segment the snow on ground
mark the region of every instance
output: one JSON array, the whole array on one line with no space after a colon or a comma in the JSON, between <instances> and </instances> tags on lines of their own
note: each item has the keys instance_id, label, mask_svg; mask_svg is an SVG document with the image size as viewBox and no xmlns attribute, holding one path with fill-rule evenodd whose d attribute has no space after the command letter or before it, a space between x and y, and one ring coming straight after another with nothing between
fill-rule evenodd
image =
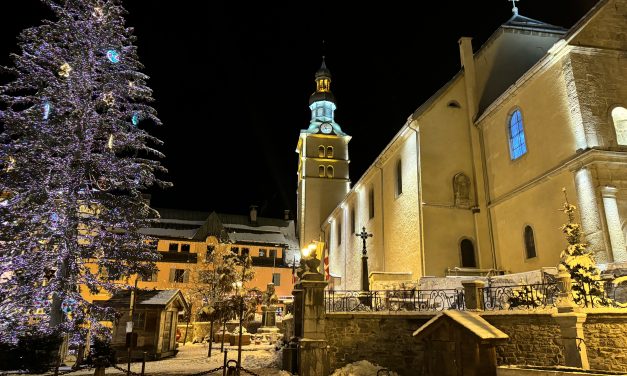
<instances>
[{"instance_id":1,"label":"snow on ground","mask_svg":"<svg viewBox=\"0 0 627 376\"><path fill-rule=\"evenodd\" d=\"M331 376L372 376L377 375L378 370L385 368L371 363L365 360L361 360L347 365L342 368L338 369L333 372ZM398 376L398 374L394 372L390 371L388 376Z\"/></svg>"},{"instance_id":2,"label":"snow on ground","mask_svg":"<svg viewBox=\"0 0 627 376\"><path fill-rule=\"evenodd\" d=\"M188 344L184 346L179 345L177 356L155 361L146 362L145 375L150 376L163 376L192 374L216 368L222 366L224 354L220 352L219 345L214 344L211 358L207 357L208 349L207 344ZM242 367L262 376L287 376L291 374L280 370L281 352L275 351L274 346L266 345L251 345L242 347ZM237 360L237 346L226 346L228 358ZM94 375L94 369L80 371L69 373L68 376L79 376ZM123 375L122 371L111 367L106 369L106 375ZM141 373L141 362L135 362L131 364L131 372ZM127 363L116 365L126 371Z\"/></svg>"}]
</instances>

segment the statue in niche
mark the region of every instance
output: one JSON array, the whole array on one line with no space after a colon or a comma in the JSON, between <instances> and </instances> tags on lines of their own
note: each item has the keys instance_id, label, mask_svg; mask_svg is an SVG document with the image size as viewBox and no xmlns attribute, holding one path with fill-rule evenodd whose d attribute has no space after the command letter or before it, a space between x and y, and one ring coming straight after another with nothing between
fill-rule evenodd
<instances>
[{"instance_id":1,"label":"statue in niche","mask_svg":"<svg viewBox=\"0 0 627 376\"><path fill-rule=\"evenodd\" d=\"M455 206L463 208L470 208L470 186L471 182L469 177L463 173L459 173L454 176L453 185L455 197Z\"/></svg>"}]
</instances>

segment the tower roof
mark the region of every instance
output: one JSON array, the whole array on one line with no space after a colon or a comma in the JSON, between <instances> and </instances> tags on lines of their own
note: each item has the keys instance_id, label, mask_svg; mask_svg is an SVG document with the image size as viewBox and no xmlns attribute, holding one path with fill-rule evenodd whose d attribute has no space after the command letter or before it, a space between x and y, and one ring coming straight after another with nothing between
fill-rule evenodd
<instances>
[{"instance_id":1,"label":"tower roof","mask_svg":"<svg viewBox=\"0 0 627 376\"><path fill-rule=\"evenodd\" d=\"M332 77L330 70L326 66L325 56L323 56L321 66L315 74L316 87L316 91L311 95L309 101L309 105L315 102L322 101L327 101L335 103L335 98L330 88Z\"/></svg>"},{"instance_id":2,"label":"tower roof","mask_svg":"<svg viewBox=\"0 0 627 376\"><path fill-rule=\"evenodd\" d=\"M321 66L316 73L315 76L316 79L324 77L331 79L332 77L330 70L327 68L325 60L325 56L322 57L322 62Z\"/></svg>"},{"instance_id":3,"label":"tower roof","mask_svg":"<svg viewBox=\"0 0 627 376\"><path fill-rule=\"evenodd\" d=\"M526 17L521 15L516 12L509 20L502 25L502 27L507 28L525 30L541 31L557 33L565 33L567 29L540 21Z\"/></svg>"}]
</instances>

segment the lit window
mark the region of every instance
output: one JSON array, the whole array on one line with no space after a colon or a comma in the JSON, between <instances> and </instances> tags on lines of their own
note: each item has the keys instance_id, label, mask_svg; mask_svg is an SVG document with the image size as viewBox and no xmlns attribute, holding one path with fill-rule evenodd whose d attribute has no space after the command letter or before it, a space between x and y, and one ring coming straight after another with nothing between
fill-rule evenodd
<instances>
[{"instance_id":1,"label":"lit window","mask_svg":"<svg viewBox=\"0 0 627 376\"><path fill-rule=\"evenodd\" d=\"M401 161L400 159L397 163L396 168L396 195L397 197L401 195L402 193L402 166Z\"/></svg>"},{"instance_id":2,"label":"lit window","mask_svg":"<svg viewBox=\"0 0 627 376\"><path fill-rule=\"evenodd\" d=\"M511 159L514 160L520 157L525 154L527 150L524 131L523 126L522 116L520 110L515 110L511 115L509 119L509 139Z\"/></svg>"},{"instance_id":3,"label":"lit window","mask_svg":"<svg viewBox=\"0 0 627 376\"><path fill-rule=\"evenodd\" d=\"M169 281L171 282L180 283L184 283L188 282L189 278L189 274L187 270L183 269L174 269L174 268L170 270L170 276Z\"/></svg>"},{"instance_id":4,"label":"lit window","mask_svg":"<svg viewBox=\"0 0 627 376\"><path fill-rule=\"evenodd\" d=\"M476 263L474 247L472 241L468 239L463 239L460 244L461 260L461 267L476 267Z\"/></svg>"},{"instance_id":5,"label":"lit window","mask_svg":"<svg viewBox=\"0 0 627 376\"><path fill-rule=\"evenodd\" d=\"M615 130L617 139L617 143L620 145L627 145L627 109L623 107L617 107L612 110L611 114L614 125Z\"/></svg>"},{"instance_id":6,"label":"lit window","mask_svg":"<svg viewBox=\"0 0 627 376\"><path fill-rule=\"evenodd\" d=\"M320 165L319 168L319 177L325 177L325 167L324 165Z\"/></svg>"},{"instance_id":7,"label":"lit window","mask_svg":"<svg viewBox=\"0 0 627 376\"><path fill-rule=\"evenodd\" d=\"M328 146L326 150L326 157L329 158L333 158L334 156L334 148L332 146Z\"/></svg>"},{"instance_id":8,"label":"lit window","mask_svg":"<svg viewBox=\"0 0 627 376\"><path fill-rule=\"evenodd\" d=\"M333 178L334 176L334 170L333 166L327 166L327 177L329 178Z\"/></svg>"},{"instance_id":9,"label":"lit window","mask_svg":"<svg viewBox=\"0 0 627 376\"><path fill-rule=\"evenodd\" d=\"M524 230L524 240L525 244L526 258L533 258L537 256L536 251L534 236L534 234L533 230L531 226L526 226Z\"/></svg>"},{"instance_id":10,"label":"lit window","mask_svg":"<svg viewBox=\"0 0 627 376\"><path fill-rule=\"evenodd\" d=\"M266 257L266 249L259 249L259 257Z\"/></svg>"},{"instance_id":11,"label":"lit window","mask_svg":"<svg viewBox=\"0 0 627 376\"><path fill-rule=\"evenodd\" d=\"M321 144L318 148L318 154L319 158L324 158L325 156L325 147L322 145Z\"/></svg>"}]
</instances>

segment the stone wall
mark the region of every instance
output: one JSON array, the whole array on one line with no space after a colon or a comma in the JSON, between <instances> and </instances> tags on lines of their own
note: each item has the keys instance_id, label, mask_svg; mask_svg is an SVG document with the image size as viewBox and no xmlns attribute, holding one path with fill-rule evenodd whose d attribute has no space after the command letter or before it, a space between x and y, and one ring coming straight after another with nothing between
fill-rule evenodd
<instances>
[{"instance_id":1,"label":"stone wall","mask_svg":"<svg viewBox=\"0 0 627 376\"><path fill-rule=\"evenodd\" d=\"M486 312L481 315L484 319L508 335L510 339L505 343L497 347L497 360L499 365L536 365L540 366L565 365L564 350L560 336L560 328L551 316L551 312L537 313L518 311L503 311L501 312Z\"/></svg>"},{"instance_id":2,"label":"stone wall","mask_svg":"<svg viewBox=\"0 0 627 376\"><path fill-rule=\"evenodd\" d=\"M391 314L379 313L331 313L326 315L326 337L329 347L330 369L334 370L350 363L360 360L367 360L394 371L402 375L422 375L423 344L412 336L413 332L433 317L433 313L429 314L422 313L400 312Z\"/></svg>"},{"instance_id":3,"label":"stone wall","mask_svg":"<svg viewBox=\"0 0 627 376\"><path fill-rule=\"evenodd\" d=\"M624 309L620 314L618 310L608 310L592 313L589 312L584 327L584 334L590 366L593 369L617 371L627 371L627 316Z\"/></svg>"}]
</instances>

